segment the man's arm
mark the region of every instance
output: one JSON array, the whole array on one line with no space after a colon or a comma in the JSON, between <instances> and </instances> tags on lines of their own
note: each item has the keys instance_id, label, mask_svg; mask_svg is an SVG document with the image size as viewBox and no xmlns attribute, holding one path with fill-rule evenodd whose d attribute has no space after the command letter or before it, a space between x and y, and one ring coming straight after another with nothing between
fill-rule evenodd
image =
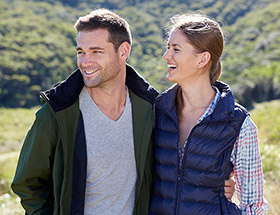
<instances>
[{"instance_id":1,"label":"man's arm","mask_svg":"<svg viewBox=\"0 0 280 215\"><path fill-rule=\"evenodd\" d=\"M52 214L53 210L52 201L51 203L52 187L51 175L52 169L53 155L57 139L57 127L53 115L46 104L36 113L36 119L33 124L26 137L21 151L16 171L12 184L12 189L21 199L21 204L28 214Z\"/></svg>"}]
</instances>

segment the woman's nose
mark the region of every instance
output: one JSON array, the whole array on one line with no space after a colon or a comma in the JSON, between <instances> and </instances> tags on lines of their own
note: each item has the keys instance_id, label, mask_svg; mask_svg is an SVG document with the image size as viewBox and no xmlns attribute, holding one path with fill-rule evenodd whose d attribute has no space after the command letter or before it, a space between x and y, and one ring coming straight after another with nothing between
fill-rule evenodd
<instances>
[{"instance_id":1,"label":"woman's nose","mask_svg":"<svg viewBox=\"0 0 280 215\"><path fill-rule=\"evenodd\" d=\"M166 60L169 59L170 59L170 52L168 48L164 54L163 54L162 58Z\"/></svg>"}]
</instances>

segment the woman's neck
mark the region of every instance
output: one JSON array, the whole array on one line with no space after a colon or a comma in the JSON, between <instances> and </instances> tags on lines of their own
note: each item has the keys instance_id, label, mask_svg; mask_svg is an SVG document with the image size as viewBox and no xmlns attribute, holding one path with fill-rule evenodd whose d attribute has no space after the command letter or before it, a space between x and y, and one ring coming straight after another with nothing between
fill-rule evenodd
<instances>
[{"instance_id":1,"label":"woman's neck","mask_svg":"<svg viewBox=\"0 0 280 215\"><path fill-rule=\"evenodd\" d=\"M215 90L212 87L209 81L195 81L197 82L190 83L186 85L181 86L182 88L183 105L183 109L186 109L190 111L197 109L206 109L210 104L213 100L216 94Z\"/></svg>"}]
</instances>

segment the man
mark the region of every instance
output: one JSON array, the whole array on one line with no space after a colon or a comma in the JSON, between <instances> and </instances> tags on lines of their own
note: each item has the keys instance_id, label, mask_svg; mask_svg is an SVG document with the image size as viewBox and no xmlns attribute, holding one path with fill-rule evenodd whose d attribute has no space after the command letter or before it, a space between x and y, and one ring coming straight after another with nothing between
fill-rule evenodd
<instances>
[{"instance_id":1,"label":"man","mask_svg":"<svg viewBox=\"0 0 280 215\"><path fill-rule=\"evenodd\" d=\"M42 99L45 103L36 115L36 119L26 138L22 149L12 187L15 193L20 196L24 208L28 214L83 214L117 214L147 214L151 195L152 177L152 148L151 137L153 126L153 120L152 103L158 92L141 78L132 67L125 64L130 53L131 35L127 22L112 12L103 9L94 11L88 15L80 18L75 25L77 32L77 62L79 70L75 71L68 79L48 91L41 93Z\"/></svg>"},{"instance_id":2,"label":"man","mask_svg":"<svg viewBox=\"0 0 280 215\"><path fill-rule=\"evenodd\" d=\"M64 81L47 91L40 93L44 106L36 113L36 119L25 140L20 156L15 176L12 185L13 191L20 196L22 205L28 214L135 214L144 215L148 213L152 188L153 147L152 143L153 117L152 105L157 93L133 68L126 64L131 49L131 33L127 22L116 14L104 9L100 9L91 12L89 15L79 18L75 25L77 33L77 61L78 69Z\"/></svg>"}]
</instances>

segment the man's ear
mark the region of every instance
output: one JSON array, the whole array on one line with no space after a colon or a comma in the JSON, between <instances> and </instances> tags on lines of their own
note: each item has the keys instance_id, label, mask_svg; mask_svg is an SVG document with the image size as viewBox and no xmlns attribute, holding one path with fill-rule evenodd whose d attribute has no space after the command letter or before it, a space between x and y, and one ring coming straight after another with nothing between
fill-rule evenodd
<instances>
[{"instance_id":1,"label":"man's ear","mask_svg":"<svg viewBox=\"0 0 280 215\"><path fill-rule=\"evenodd\" d=\"M131 47L129 43L128 42L124 42L120 45L118 50L120 59L124 61L125 62L126 62L130 54Z\"/></svg>"},{"instance_id":2,"label":"man's ear","mask_svg":"<svg viewBox=\"0 0 280 215\"><path fill-rule=\"evenodd\" d=\"M198 68L202 68L206 66L209 62L211 58L211 54L210 53L206 51L207 52L200 53L199 55L199 59Z\"/></svg>"}]
</instances>

